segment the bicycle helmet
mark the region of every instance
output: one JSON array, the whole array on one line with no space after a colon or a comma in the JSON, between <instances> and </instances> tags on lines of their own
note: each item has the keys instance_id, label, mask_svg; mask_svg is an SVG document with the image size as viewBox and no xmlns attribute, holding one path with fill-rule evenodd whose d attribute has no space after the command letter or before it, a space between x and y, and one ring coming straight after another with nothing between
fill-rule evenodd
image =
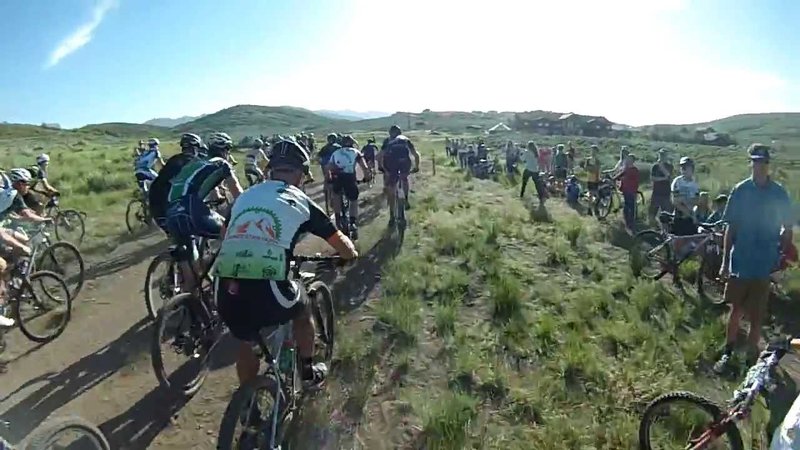
<instances>
[{"instance_id":1,"label":"bicycle helmet","mask_svg":"<svg viewBox=\"0 0 800 450\"><path fill-rule=\"evenodd\" d=\"M271 169L286 167L302 171L306 174L309 174L310 161L310 157L303 147L293 140L281 140L274 145L272 149L269 165Z\"/></svg>"},{"instance_id":2,"label":"bicycle helmet","mask_svg":"<svg viewBox=\"0 0 800 450\"><path fill-rule=\"evenodd\" d=\"M327 141L330 145L331 144L335 143L337 139L337 135L333 133L327 135Z\"/></svg>"},{"instance_id":3,"label":"bicycle helmet","mask_svg":"<svg viewBox=\"0 0 800 450\"><path fill-rule=\"evenodd\" d=\"M202 147L204 145L201 138L196 134L190 133L186 133L182 135L180 142L180 146L182 150L191 149L195 150Z\"/></svg>"},{"instance_id":4,"label":"bicycle helmet","mask_svg":"<svg viewBox=\"0 0 800 450\"><path fill-rule=\"evenodd\" d=\"M43 153L36 157L36 163L39 164L49 163L50 159L50 157L46 154Z\"/></svg>"},{"instance_id":5,"label":"bicycle helmet","mask_svg":"<svg viewBox=\"0 0 800 450\"><path fill-rule=\"evenodd\" d=\"M160 141L156 138L150 138L148 141L148 145L150 148L155 147L160 145Z\"/></svg>"},{"instance_id":6,"label":"bicycle helmet","mask_svg":"<svg viewBox=\"0 0 800 450\"><path fill-rule=\"evenodd\" d=\"M221 156L230 151L233 146L233 141L227 133L219 132L215 132L208 138L208 154L210 157Z\"/></svg>"},{"instance_id":7,"label":"bicycle helmet","mask_svg":"<svg viewBox=\"0 0 800 450\"><path fill-rule=\"evenodd\" d=\"M8 175L11 182L17 182L28 183L33 179L30 173L27 169L21 168L15 168L10 171Z\"/></svg>"},{"instance_id":8,"label":"bicycle helmet","mask_svg":"<svg viewBox=\"0 0 800 450\"><path fill-rule=\"evenodd\" d=\"M5 173L0 173L0 212L3 212L9 208L13 202L17 194L17 192L12 186L11 180L9 178Z\"/></svg>"},{"instance_id":9,"label":"bicycle helmet","mask_svg":"<svg viewBox=\"0 0 800 450\"><path fill-rule=\"evenodd\" d=\"M369 138L368 139L368 143L373 144L376 142L376 138L374 136Z\"/></svg>"},{"instance_id":10,"label":"bicycle helmet","mask_svg":"<svg viewBox=\"0 0 800 450\"><path fill-rule=\"evenodd\" d=\"M358 143L351 135L344 135L342 139L342 146L347 147L352 147Z\"/></svg>"},{"instance_id":11,"label":"bicycle helmet","mask_svg":"<svg viewBox=\"0 0 800 450\"><path fill-rule=\"evenodd\" d=\"M389 134L390 136L395 137L403 133L400 127L396 125L392 125L389 130Z\"/></svg>"},{"instance_id":12,"label":"bicycle helmet","mask_svg":"<svg viewBox=\"0 0 800 450\"><path fill-rule=\"evenodd\" d=\"M259 149L263 147L264 146L264 142L260 139L255 139L253 142L252 147L255 149Z\"/></svg>"}]
</instances>

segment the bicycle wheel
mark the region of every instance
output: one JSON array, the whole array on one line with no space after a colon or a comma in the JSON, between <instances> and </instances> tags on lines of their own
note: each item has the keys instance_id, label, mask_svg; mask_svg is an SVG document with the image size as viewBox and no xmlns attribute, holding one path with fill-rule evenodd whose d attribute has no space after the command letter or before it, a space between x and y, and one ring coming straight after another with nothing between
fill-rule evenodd
<instances>
[{"instance_id":1,"label":"bicycle wheel","mask_svg":"<svg viewBox=\"0 0 800 450\"><path fill-rule=\"evenodd\" d=\"M221 327L203 322L198 311L201 303L192 292L175 295L158 313L151 346L151 361L156 377L161 385L170 389L179 390L184 396L190 396L197 392L202 385L208 373L211 361L210 356L221 335ZM173 364L177 365L174 370L167 371Z\"/></svg>"},{"instance_id":2,"label":"bicycle wheel","mask_svg":"<svg viewBox=\"0 0 800 450\"><path fill-rule=\"evenodd\" d=\"M106 438L97 426L81 417L69 416L51 420L40 426L31 433L21 447L21 450L49 450L57 448L75 448L83 450L110 450L111 448ZM75 433L80 437L63 440L71 433Z\"/></svg>"},{"instance_id":3,"label":"bicycle wheel","mask_svg":"<svg viewBox=\"0 0 800 450\"><path fill-rule=\"evenodd\" d=\"M282 443L289 417L287 413L287 400L284 390L277 394L280 399L276 402L275 396L277 392L278 383L273 375L260 375L254 380L239 387L233 394L227 406L220 424L217 445L217 450L243 450L268 449L273 436L272 429L273 414L277 407L278 419L274 442L275 448ZM241 431L237 432L237 425L242 425Z\"/></svg>"},{"instance_id":4,"label":"bicycle wheel","mask_svg":"<svg viewBox=\"0 0 800 450\"><path fill-rule=\"evenodd\" d=\"M83 215L75 209L68 209L59 211L55 218L55 236L60 241L70 241L80 246L85 235L85 225Z\"/></svg>"},{"instance_id":5,"label":"bicycle wheel","mask_svg":"<svg viewBox=\"0 0 800 450\"><path fill-rule=\"evenodd\" d=\"M599 197L597 201L597 216L600 218L606 218L609 214L612 209L613 205L613 197L609 194L604 194Z\"/></svg>"},{"instance_id":6,"label":"bicycle wheel","mask_svg":"<svg viewBox=\"0 0 800 450\"><path fill-rule=\"evenodd\" d=\"M718 439L724 439L728 441L725 447L734 450L743 450L743 445L740 433L733 421L727 425L719 437L715 438L712 427L718 426L719 421L726 416L718 405L707 399L689 392L677 391L660 396L647 405L641 420L639 430L639 450L646 450L672 448L680 449L697 448L712 448L707 445ZM667 417L666 427L668 433L666 437L654 429L655 421ZM682 402L690 409L680 414L670 415Z\"/></svg>"},{"instance_id":7,"label":"bicycle wheel","mask_svg":"<svg viewBox=\"0 0 800 450\"><path fill-rule=\"evenodd\" d=\"M76 246L69 242L61 241L48 246L37 259L34 270L47 270L61 275L70 290L70 296L74 300L82 289L85 279L85 263L80 252Z\"/></svg>"},{"instance_id":8,"label":"bicycle wheel","mask_svg":"<svg viewBox=\"0 0 800 450\"><path fill-rule=\"evenodd\" d=\"M309 299L311 306L318 341L317 344L321 347L321 354L329 367L332 360L335 338L335 310L332 291L324 282L319 281L315 281L307 289Z\"/></svg>"},{"instance_id":9,"label":"bicycle wheel","mask_svg":"<svg viewBox=\"0 0 800 450\"><path fill-rule=\"evenodd\" d=\"M16 294L14 301L14 312L18 320L21 332L30 340L39 343L49 342L58 337L65 329L70 319L71 309L71 299L68 288L61 276L53 272L45 271L34 272L28 279L22 279L22 286Z\"/></svg>"},{"instance_id":10,"label":"bicycle wheel","mask_svg":"<svg viewBox=\"0 0 800 450\"><path fill-rule=\"evenodd\" d=\"M643 275L654 280L658 280L666 274L670 272L670 268L672 264L672 256L670 246L664 242L664 238L661 233L654 230L645 230L634 234L635 243L631 251L631 255L634 259L634 271L639 271L638 276Z\"/></svg>"},{"instance_id":11,"label":"bicycle wheel","mask_svg":"<svg viewBox=\"0 0 800 450\"><path fill-rule=\"evenodd\" d=\"M129 231L132 234L140 231L143 229L148 227L149 218L143 202L139 199L132 199L128 204L126 212L126 224Z\"/></svg>"},{"instance_id":12,"label":"bicycle wheel","mask_svg":"<svg viewBox=\"0 0 800 450\"><path fill-rule=\"evenodd\" d=\"M155 322L158 312L171 298L180 293L179 272L178 266L169 253L163 253L156 256L148 267L145 280L144 299L148 315ZM161 269L163 273L159 272Z\"/></svg>"},{"instance_id":13,"label":"bicycle wheel","mask_svg":"<svg viewBox=\"0 0 800 450\"><path fill-rule=\"evenodd\" d=\"M398 240L401 245L404 241L404 237L407 224L406 221L405 210L406 208L404 192L402 190L398 190L396 197L396 204L395 206L396 210L395 214L397 231L398 231Z\"/></svg>"}]
</instances>

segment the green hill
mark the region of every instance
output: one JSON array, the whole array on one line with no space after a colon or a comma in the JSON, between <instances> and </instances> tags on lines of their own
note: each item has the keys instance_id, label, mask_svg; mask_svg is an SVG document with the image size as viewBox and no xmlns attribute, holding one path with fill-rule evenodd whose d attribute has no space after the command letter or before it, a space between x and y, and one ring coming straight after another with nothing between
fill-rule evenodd
<instances>
[{"instance_id":1,"label":"green hill","mask_svg":"<svg viewBox=\"0 0 800 450\"><path fill-rule=\"evenodd\" d=\"M761 141L768 143L773 140L796 142L800 141L800 113L767 113L763 114L746 114L733 116L710 122L708 125L720 131L729 133L742 142Z\"/></svg>"},{"instance_id":2,"label":"green hill","mask_svg":"<svg viewBox=\"0 0 800 450\"><path fill-rule=\"evenodd\" d=\"M449 132L464 132L474 128L484 130L496 125L499 121L510 125L513 120L514 112L480 112L434 111L426 110L421 113L414 113L398 112L387 117L378 118L346 123L347 130L368 131L386 131L391 125L396 124L404 129L421 130L433 130Z\"/></svg>"},{"instance_id":3,"label":"green hill","mask_svg":"<svg viewBox=\"0 0 800 450\"><path fill-rule=\"evenodd\" d=\"M341 124L350 122L327 118L305 109L285 106L274 107L251 105L239 105L227 108L174 128L174 130L181 132L191 131L203 135L213 131L225 131L236 139L246 136L255 136L261 134L296 132L307 130L328 130L337 129Z\"/></svg>"},{"instance_id":4,"label":"green hill","mask_svg":"<svg viewBox=\"0 0 800 450\"><path fill-rule=\"evenodd\" d=\"M128 123L105 123L103 124L96 124L90 125L74 130L78 133L89 133L99 135L103 134L121 138L142 139L146 139L150 137L170 137L176 133L167 128L151 125Z\"/></svg>"}]
</instances>

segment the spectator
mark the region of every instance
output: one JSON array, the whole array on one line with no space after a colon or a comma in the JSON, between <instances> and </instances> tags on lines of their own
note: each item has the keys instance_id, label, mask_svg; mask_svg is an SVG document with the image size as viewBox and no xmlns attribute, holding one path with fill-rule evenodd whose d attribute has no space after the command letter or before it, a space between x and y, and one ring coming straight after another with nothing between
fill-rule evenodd
<instances>
[{"instance_id":1,"label":"spectator","mask_svg":"<svg viewBox=\"0 0 800 450\"><path fill-rule=\"evenodd\" d=\"M557 181L563 184L567 177L568 161L568 157L565 152L564 145L559 143L556 149L556 153L553 159L553 172Z\"/></svg>"},{"instance_id":2,"label":"spectator","mask_svg":"<svg viewBox=\"0 0 800 450\"><path fill-rule=\"evenodd\" d=\"M672 200L675 210L675 218L672 225L672 232L677 235L689 235L696 234L697 228L693 219L693 209L696 203L699 192L699 187L694 177L694 161L688 157L682 157L679 161L679 165L681 174L674 179L671 184ZM676 252L682 245L684 240L676 241Z\"/></svg>"},{"instance_id":3,"label":"spectator","mask_svg":"<svg viewBox=\"0 0 800 450\"><path fill-rule=\"evenodd\" d=\"M539 159L539 171L547 173L552 173L552 163L553 149L550 147L544 146L538 149Z\"/></svg>"},{"instance_id":4,"label":"spectator","mask_svg":"<svg viewBox=\"0 0 800 450\"><path fill-rule=\"evenodd\" d=\"M699 193L698 197L697 202L693 209L693 214L694 218L697 223L705 223L710 215L709 193L704 191Z\"/></svg>"},{"instance_id":5,"label":"spectator","mask_svg":"<svg viewBox=\"0 0 800 450\"><path fill-rule=\"evenodd\" d=\"M576 155L576 151L571 141L568 141L566 152L567 158L567 169L570 174L574 171L574 166Z\"/></svg>"},{"instance_id":6,"label":"spectator","mask_svg":"<svg viewBox=\"0 0 800 450\"><path fill-rule=\"evenodd\" d=\"M727 279L724 295L724 300L732 306L726 332L726 343L720 358L713 368L718 374L727 368L735 344L741 319L746 318L750 324L748 337L749 359L757 356L760 337L760 329L765 315L770 289L770 274L778 265L782 252L790 248L792 237L792 211L789 196L784 188L769 177L770 154L768 145L754 143L748 149L751 165L751 176L737 184L732 190L723 217L726 227L720 276Z\"/></svg>"},{"instance_id":7,"label":"spectator","mask_svg":"<svg viewBox=\"0 0 800 450\"><path fill-rule=\"evenodd\" d=\"M565 187L565 195L567 203L573 206L577 206L581 193L581 187L576 176L572 174L569 178Z\"/></svg>"},{"instance_id":8,"label":"spectator","mask_svg":"<svg viewBox=\"0 0 800 450\"><path fill-rule=\"evenodd\" d=\"M707 219L708 223L715 223L721 220L723 213L728 201L728 196L724 194L720 194L714 199L712 209L712 213Z\"/></svg>"},{"instance_id":9,"label":"spectator","mask_svg":"<svg viewBox=\"0 0 800 450\"><path fill-rule=\"evenodd\" d=\"M520 194L520 198L523 198L526 187L529 179L533 179L534 185L539 199L540 205L543 205L545 200L544 191L544 187L540 177L539 158L539 154L537 146L533 141L529 141L527 145L527 149L523 151L521 157L525 164L525 168L523 175L522 184Z\"/></svg>"},{"instance_id":10,"label":"spectator","mask_svg":"<svg viewBox=\"0 0 800 450\"><path fill-rule=\"evenodd\" d=\"M619 159L612 171L615 175L624 168L625 164L629 151L626 146L621 146Z\"/></svg>"},{"instance_id":11,"label":"spectator","mask_svg":"<svg viewBox=\"0 0 800 450\"><path fill-rule=\"evenodd\" d=\"M662 148L658 152L658 161L652 166L650 174L653 187L648 211L648 215L651 221L655 218L659 210L664 211L672 211L673 207L670 196L671 192L670 185L673 178L673 167L670 163L666 155L666 150Z\"/></svg>"},{"instance_id":12,"label":"spectator","mask_svg":"<svg viewBox=\"0 0 800 450\"><path fill-rule=\"evenodd\" d=\"M506 145L505 157L506 163L506 172L509 174L516 172L516 165L519 159L519 149L512 141L508 141Z\"/></svg>"},{"instance_id":13,"label":"spectator","mask_svg":"<svg viewBox=\"0 0 800 450\"><path fill-rule=\"evenodd\" d=\"M638 169L635 165L636 157L632 154L627 154L621 172L614 178L620 180L620 190L623 196L623 213L626 230L629 234L633 234L636 227L635 218L636 220L636 201L638 195L640 174Z\"/></svg>"},{"instance_id":14,"label":"spectator","mask_svg":"<svg viewBox=\"0 0 800 450\"><path fill-rule=\"evenodd\" d=\"M597 145L592 145L591 150L590 157L585 160L584 166L587 176L587 190L589 194L588 203L589 204L588 211L588 215L597 214L597 204L600 176L601 168L598 156L598 149Z\"/></svg>"}]
</instances>

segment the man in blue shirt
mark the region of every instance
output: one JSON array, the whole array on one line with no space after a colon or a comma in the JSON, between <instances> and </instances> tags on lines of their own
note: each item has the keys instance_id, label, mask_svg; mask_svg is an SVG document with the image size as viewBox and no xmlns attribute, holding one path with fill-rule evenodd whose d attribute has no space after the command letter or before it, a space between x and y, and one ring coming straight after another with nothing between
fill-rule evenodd
<instances>
[{"instance_id":1,"label":"man in blue shirt","mask_svg":"<svg viewBox=\"0 0 800 450\"><path fill-rule=\"evenodd\" d=\"M751 356L757 355L761 327L764 317L770 290L770 274L777 266L781 252L792 241L792 212L790 200L786 190L769 176L770 150L768 146L755 143L747 149L751 161L752 175L736 185L730 194L722 220L727 223L724 241L723 260L719 275L727 278L724 296L726 302L732 306L727 328L726 344L721 357L714 367L715 371L722 372L727 366L734 347L741 319L745 316L750 324L748 343Z\"/></svg>"}]
</instances>

